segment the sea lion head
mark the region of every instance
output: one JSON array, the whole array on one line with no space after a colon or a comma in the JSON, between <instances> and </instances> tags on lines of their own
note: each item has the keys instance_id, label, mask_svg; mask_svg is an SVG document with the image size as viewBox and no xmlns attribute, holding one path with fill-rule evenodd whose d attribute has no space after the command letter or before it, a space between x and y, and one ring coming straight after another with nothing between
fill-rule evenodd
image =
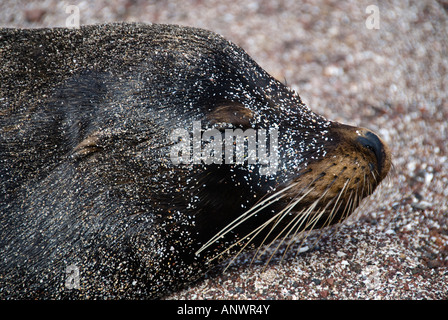
<instances>
[{"instance_id":1,"label":"sea lion head","mask_svg":"<svg viewBox=\"0 0 448 320\"><path fill-rule=\"evenodd\" d=\"M245 162L239 164L222 162L204 168L196 181L197 198L204 200L205 207L198 207L196 218L199 222L198 235L203 244L198 253L215 246L219 256L224 252L230 252L234 249L250 248L269 243L276 239L295 235L305 230L317 229L344 221L357 207L363 199L371 195L390 170L391 158L388 146L373 132L367 129L334 122L314 113L302 103L299 96L274 79L269 78L264 82L259 79L254 83L243 83L246 88L257 88L247 92L245 96L258 95L253 103L246 100L220 102L205 110L205 127L219 128L222 136L223 154L227 140L224 131L240 129L247 143L241 152L246 155ZM269 139L251 143L270 152L267 164L258 157L254 164L250 164L251 151L249 145L255 136ZM238 142L230 135L230 143L238 148ZM251 154L255 157L260 156L258 151Z\"/></svg>"}]
</instances>

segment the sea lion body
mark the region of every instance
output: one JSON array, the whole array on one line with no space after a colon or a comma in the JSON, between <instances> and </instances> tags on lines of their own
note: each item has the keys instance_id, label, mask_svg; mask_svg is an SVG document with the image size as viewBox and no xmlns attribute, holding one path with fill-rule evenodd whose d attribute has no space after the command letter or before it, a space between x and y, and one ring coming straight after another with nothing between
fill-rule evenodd
<instances>
[{"instance_id":1,"label":"sea lion body","mask_svg":"<svg viewBox=\"0 0 448 320\"><path fill-rule=\"evenodd\" d=\"M370 131L335 123L315 114L303 104L298 96L265 72L241 49L214 33L199 29L167 25L111 24L69 29L62 28L29 30L5 29L0 30L0 177L0 298L157 298L196 279L218 262L239 250L267 243L278 236L288 236L299 230L321 227L340 221L352 212L361 199L372 192L389 171L390 155L386 145ZM175 142L170 138L175 127L193 130L194 121L201 123L201 129L278 129L278 163L273 174L262 174L259 165L193 162L174 164L170 155ZM299 213L307 218L300 223L293 219ZM289 208L285 214L274 216L285 208ZM268 220L267 227L256 229ZM250 233L250 242L243 240Z\"/></svg>"}]
</instances>

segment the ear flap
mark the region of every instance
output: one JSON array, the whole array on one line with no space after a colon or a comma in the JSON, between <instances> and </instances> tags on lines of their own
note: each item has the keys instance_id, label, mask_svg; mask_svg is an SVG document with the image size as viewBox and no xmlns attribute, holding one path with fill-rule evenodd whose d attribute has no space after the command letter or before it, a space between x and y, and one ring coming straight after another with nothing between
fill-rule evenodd
<instances>
[{"instance_id":1,"label":"ear flap","mask_svg":"<svg viewBox=\"0 0 448 320\"><path fill-rule=\"evenodd\" d=\"M253 118L254 114L251 110L245 107L242 103L231 101L227 101L219 103L216 107L207 114L207 118L212 124L221 123L225 123L232 124L237 127L247 128L251 128L250 120Z\"/></svg>"},{"instance_id":2,"label":"ear flap","mask_svg":"<svg viewBox=\"0 0 448 320\"><path fill-rule=\"evenodd\" d=\"M93 133L80 142L73 150L72 155L71 155L73 159L77 160L88 156L103 149L102 142L101 144L103 134L102 133L97 131Z\"/></svg>"}]
</instances>

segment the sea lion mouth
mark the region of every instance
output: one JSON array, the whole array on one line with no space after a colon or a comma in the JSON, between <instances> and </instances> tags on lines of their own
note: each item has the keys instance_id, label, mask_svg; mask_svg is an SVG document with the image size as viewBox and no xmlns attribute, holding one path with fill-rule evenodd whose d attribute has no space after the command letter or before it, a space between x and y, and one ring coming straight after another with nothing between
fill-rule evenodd
<instances>
[{"instance_id":1,"label":"sea lion mouth","mask_svg":"<svg viewBox=\"0 0 448 320\"><path fill-rule=\"evenodd\" d=\"M270 194L265 196L251 208L239 216L217 233L195 253L199 254L228 233L241 228L248 231L236 241L214 257L219 257L237 247L238 251L232 261L246 248L251 247L271 246L278 239L282 238L279 245L289 238L294 239L299 234L307 230L313 230L342 222L353 213L363 199L371 195L381 181L385 178L391 167L391 156L387 145L374 133L370 130L332 122L331 133L333 140L324 157L309 163L289 182ZM245 224L251 227L240 227ZM260 219L263 214L266 218Z\"/></svg>"},{"instance_id":2,"label":"sea lion mouth","mask_svg":"<svg viewBox=\"0 0 448 320\"><path fill-rule=\"evenodd\" d=\"M387 145L374 133L367 129L334 123L331 128L333 140L331 146L327 148L327 154L323 158L311 163L290 184L289 189L285 194L285 198L291 203L295 203L293 211L300 215L306 214L308 221L304 229L311 229L323 227L343 221L356 209L362 200L372 194L381 181L385 178L391 168L391 156Z\"/></svg>"}]
</instances>

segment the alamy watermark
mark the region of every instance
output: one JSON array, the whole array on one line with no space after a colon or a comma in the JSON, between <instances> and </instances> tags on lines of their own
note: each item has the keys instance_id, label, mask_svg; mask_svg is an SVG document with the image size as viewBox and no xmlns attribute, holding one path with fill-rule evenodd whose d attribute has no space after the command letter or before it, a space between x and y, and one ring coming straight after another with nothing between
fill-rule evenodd
<instances>
[{"instance_id":1,"label":"alamy watermark","mask_svg":"<svg viewBox=\"0 0 448 320\"><path fill-rule=\"evenodd\" d=\"M75 265L72 264L67 266L65 271L66 275L65 287L68 289L80 289L79 267Z\"/></svg>"},{"instance_id":2,"label":"alamy watermark","mask_svg":"<svg viewBox=\"0 0 448 320\"><path fill-rule=\"evenodd\" d=\"M175 144L171 147L170 156L172 163L176 165L181 164L243 164L247 162L248 165L260 164L259 174L263 175L274 175L278 167L278 128L270 128L268 133L266 129L253 129L249 128L244 131L241 129L225 129L223 133L217 129L212 129L202 130L201 125L201 121L193 121L192 134L186 129L175 129L171 132L170 139Z\"/></svg>"},{"instance_id":3,"label":"alamy watermark","mask_svg":"<svg viewBox=\"0 0 448 320\"><path fill-rule=\"evenodd\" d=\"M367 18L365 24L366 28L370 30L373 29L380 29L380 18L379 7L376 5L370 5L366 7L366 14L370 14Z\"/></svg>"},{"instance_id":4,"label":"alamy watermark","mask_svg":"<svg viewBox=\"0 0 448 320\"><path fill-rule=\"evenodd\" d=\"M67 7L66 5L65 12L70 15L66 18L65 24L67 28L76 28L76 29L80 28L80 11L78 6L74 5L68 5Z\"/></svg>"}]
</instances>

